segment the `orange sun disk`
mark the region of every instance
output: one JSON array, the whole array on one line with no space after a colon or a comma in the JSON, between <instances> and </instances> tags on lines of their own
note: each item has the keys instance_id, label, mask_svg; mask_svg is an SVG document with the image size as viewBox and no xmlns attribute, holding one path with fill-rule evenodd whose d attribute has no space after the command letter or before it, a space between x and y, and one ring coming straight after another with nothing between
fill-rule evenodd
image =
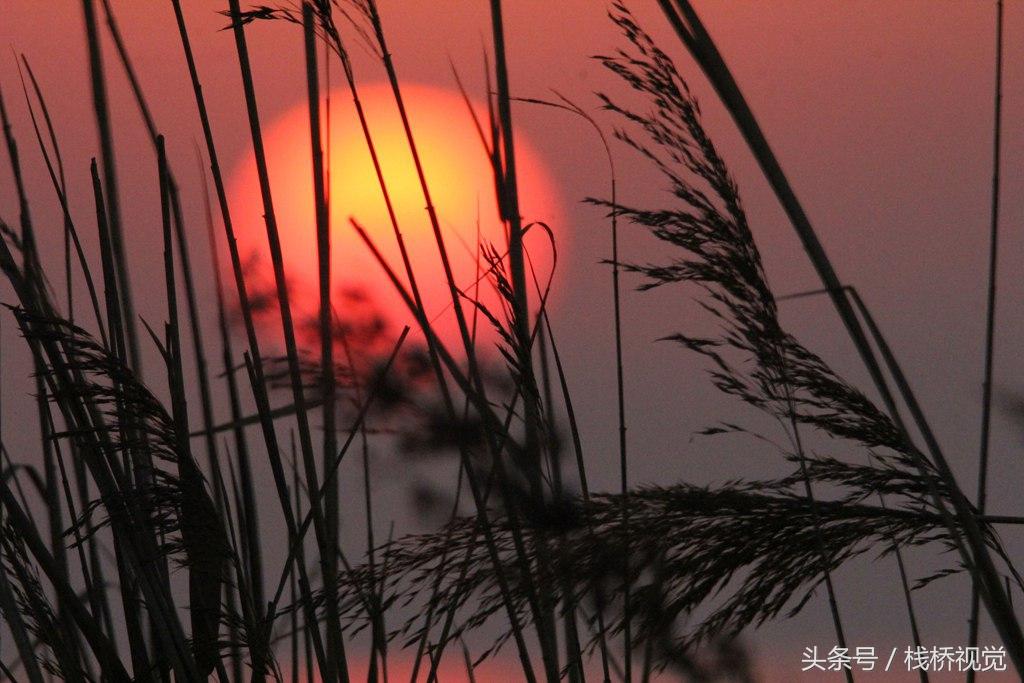
<instances>
[{"instance_id":1,"label":"orange sun disk","mask_svg":"<svg viewBox=\"0 0 1024 683\"><path fill-rule=\"evenodd\" d=\"M330 101L329 186L333 308L345 327L368 334L385 329L383 344L389 346L404 324L419 332L413 316L349 221L353 217L365 230L407 287L408 281L374 165L349 91L333 90ZM424 85L404 85L402 93L457 285L471 297L476 291L484 305L499 314L497 297L483 274L486 269L477 245L491 245L504 254L507 234L498 214L491 165L464 98L459 93ZM386 84L360 87L360 97L424 306L442 341L454 352L462 347L457 322L422 190L392 92ZM282 115L264 130L265 149L293 313L298 329L313 330L319 306L317 255L308 110L303 102ZM250 292L273 290L273 279L255 161L251 150L232 172L228 189L233 221ZM560 208L554 183L543 162L520 131L515 132L521 211L524 225L537 220L558 229ZM543 230L529 230L526 241L531 264L542 287L548 282L554 260L550 239ZM480 317L478 338L485 343L497 339L486 320ZM473 109L486 130L486 107L474 102ZM468 318L473 312L471 303L462 302ZM530 298L535 307L539 298L534 289Z\"/></svg>"}]
</instances>

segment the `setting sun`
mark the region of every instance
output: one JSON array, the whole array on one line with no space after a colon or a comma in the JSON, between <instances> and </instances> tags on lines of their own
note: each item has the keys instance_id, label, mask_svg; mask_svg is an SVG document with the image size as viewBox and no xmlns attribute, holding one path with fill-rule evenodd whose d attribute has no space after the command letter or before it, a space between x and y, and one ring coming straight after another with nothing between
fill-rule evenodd
<instances>
[{"instance_id":1,"label":"setting sun","mask_svg":"<svg viewBox=\"0 0 1024 683\"><path fill-rule=\"evenodd\" d=\"M12 56L0 64L0 682L550 683L1024 681L1024 513L1019 512L1024 418L1021 247L1024 70L1024 9L1019 2L592 0L87 0L53 3L4 1L0 33Z\"/></svg>"},{"instance_id":2,"label":"setting sun","mask_svg":"<svg viewBox=\"0 0 1024 683\"><path fill-rule=\"evenodd\" d=\"M491 165L462 94L425 85L404 85L402 90L431 195L447 245L457 285L472 296L479 277L478 243L504 250L505 230L498 214ZM351 226L350 217L362 224L406 284L394 231L350 92L339 88L331 94L329 161L333 295L336 312L342 319L353 314L364 319L380 317L392 329L412 322L412 317L375 260ZM426 310L446 343L454 344L458 337L449 294L421 188L394 98L387 84L360 87L360 95L399 226L407 246ZM301 102L274 121L265 132L267 157L293 305L299 320L313 318L318 308L317 260L307 107ZM250 265L250 288L272 282L254 158L249 154L237 165L231 177L229 189L240 254ZM544 165L522 133L517 133L517 158L524 225L537 220L557 228L558 200L554 184ZM526 242L540 283L547 282L553 260L549 240L536 231ZM480 299L489 307L496 301L485 278L480 283ZM486 106L473 102L473 109L486 130ZM484 339L491 337L484 324L479 326Z\"/></svg>"}]
</instances>

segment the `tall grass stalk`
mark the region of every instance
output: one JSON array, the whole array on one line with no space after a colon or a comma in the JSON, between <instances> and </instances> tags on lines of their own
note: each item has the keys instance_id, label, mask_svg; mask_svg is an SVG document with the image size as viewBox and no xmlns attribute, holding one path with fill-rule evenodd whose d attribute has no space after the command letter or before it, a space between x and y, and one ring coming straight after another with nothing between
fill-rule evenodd
<instances>
[{"instance_id":1,"label":"tall grass stalk","mask_svg":"<svg viewBox=\"0 0 1024 683\"><path fill-rule=\"evenodd\" d=\"M999 236L1000 198L1000 164L1001 160L1004 10L1003 0L996 0L996 49L994 97L990 228L983 385L982 390L982 407L977 497L975 501L980 514L985 514L987 503L993 372ZM968 646L977 646L979 631L979 589L976 583L972 585L969 625ZM967 677L968 683L974 683L975 671L969 671Z\"/></svg>"},{"instance_id":2,"label":"tall grass stalk","mask_svg":"<svg viewBox=\"0 0 1024 683\"><path fill-rule=\"evenodd\" d=\"M241 0L227 2L228 32L238 61L274 279L271 297L248 288L210 118L180 0L170 0L194 96L235 284L235 295L225 294L207 180L202 187L215 290L228 419L220 424L200 326L202 304L188 247L187 196L179 191L167 150L109 1L82 0L100 162L90 166L101 278L93 282L69 202L70 185L42 90L23 56L18 67L35 137L62 214L65 289L58 306L42 266L13 128L1 96L0 119L20 216L14 230L0 220L0 268L15 292L14 317L33 359L41 468L15 463L0 437L0 608L10 642L0 675L41 683L53 672L68 681L281 680L277 653L288 657L292 680L349 681L347 639L363 631L370 680L389 680L389 649L398 640L415 655L411 683L440 680L445 653L475 678L473 655L488 657L511 640L520 665L508 680L586 683L586 659L599 651L604 679L653 681L665 668L693 680L711 677L702 649L747 676L731 639L764 621L799 611L824 583L840 647L846 642L831 577L844 563L873 551L894 552L915 645L921 641L902 552L919 545L957 551L1011 657L1020 665L1020 628L996 564L1024 586L993 526L1024 524L1023 518L984 514L996 283L1003 5L999 6L993 206L979 510L964 497L891 349L855 289L842 285L729 70L688 0L659 0L659 5L730 111L786 210L880 393L885 412L784 329L735 183L700 121L699 106L673 64L617 1L610 15L634 48L600 60L653 106L652 114L629 111L602 94L603 104L626 124L615 136L654 163L671 185L671 202L649 211L618 204L613 154L597 120L567 100L541 103L580 115L598 132L611 170L611 200L587 200L609 209L616 379L618 486L612 495L591 491L583 439L548 306L553 275L542 285L524 238L544 232L558 263L552 228L521 216L503 2L488 0L494 63L486 58L488 117L482 123L459 82L491 168L506 243L482 244L478 224L476 277L470 288L457 281L417 138L416 113L409 111L376 0L318 0L243 11ZM622 278L630 270L646 277L642 289L680 283L704 288L702 303L722 325L721 335L697 339L683 332L667 338L709 359L713 384L774 417L790 439L783 477L704 487L682 482L649 489L630 485ZM346 311L334 311L330 228L330 67L336 57L343 69L402 261L397 272L354 217L349 221L424 335L429 372L402 330L389 353L368 357L346 334ZM304 226L317 240L319 348L304 358L284 260L246 35L248 23L279 18L301 27L315 220ZM163 243L165 318L152 326L133 312L114 151L114 124L101 52L100 10L156 159L159 210L140 223ZM425 303L382 163L343 34L353 31L383 66L413 164L458 329L457 350L446 345ZM394 453L405 453L407 430L424 427L459 464L449 519L440 530L378 541L370 434L396 435ZM288 542L268 586L255 472L266 457ZM620 263L620 215L664 242L667 264L641 266ZM263 357L255 318L265 300L279 309L286 362ZM166 402L143 383L134 326L142 321L161 362ZM871 454L864 465L816 453L804 432L835 438ZM75 256L90 293L98 337L74 324ZM338 481L351 449L361 449L363 500L349 506ZM366 524L365 556L352 562L339 543L342 514ZM493 326L505 366L485 356L477 324ZM502 631L489 648L469 639L470 630L499 620ZM581 491L572 493L562 464L571 447ZM236 311L247 335L238 363L231 326ZM314 444L309 412L322 414L322 444ZM289 444L279 442L282 419L295 422ZM234 373L245 370L254 412ZM206 448L209 485L193 449ZM200 425L190 427L189 402L197 398ZM556 428L563 411L568 419L568 446ZM702 433L745 432L729 422ZM488 284L498 293L496 307L479 293ZM908 424L927 444L923 452L910 441ZM275 407L272 393L283 389L290 399ZM473 502L463 518L464 486ZM943 568L921 584L957 571Z\"/></svg>"},{"instance_id":3,"label":"tall grass stalk","mask_svg":"<svg viewBox=\"0 0 1024 683\"><path fill-rule=\"evenodd\" d=\"M911 588L904 559L903 551L893 538L892 549L897 565L901 588L908 614L908 618L913 645L918 648L923 647ZM887 343L870 311L854 287L847 285L843 288L864 323L876 347L888 349ZM826 290L820 289L777 297L781 301L826 294ZM918 672L922 683L927 683L929 679L928 672L923 669ZM880 505L885 509L886 505L885 496L879 491L878 496ZM869 459L873 459L869 453Z\"/></svg>"},{"instance_id":4,"label":"tall grass stalk","mask_svg":"<svg viewBox=\"0 0 1024 683\"><path fill-rule=\"evenodd\" d=\"M363 423L377 393L384 382L406 339L409 330L406 326L400 334L391 353L383 367L380 380L372 387L366 399L360 406L354 422L353 428L349 430L347 439L325 469L323 487L317 490L308 490L307 497L310 502L322 500L331 486L337 486L337 476L338 470L353 441L360 432L359 428ZM311 510L302 518L302 522L290 542L288 554L285 559L285 564L273 598L268 609L270 616L274 614L292 574L293 565L298 563L301 571L302 549L306 534L314 518ZM339 550L338 554L339 560L344 558ZM363 601L369 606L369 601Z\"/></svg>"},{"instance_id":5,"label":"tall grass stalk","mask_svg":"<svg viewBox=\"0 0 1024 683\"><path fill-rule=\"evenodd\" d=\"M468 396L473 396L479 410L487 405L486 391L479 371L475 349L462 305L462 296L455 281L445 243L405 104L395 66L388 48L376 0L368 0L365 5L393 95L413 162L449 290L468 363L467 377L469 381L462 388ZM489 447L500 485L504 486L508 479L504 472L503 456L491 431L487 430ZM470 488L484 524L488 524L483 507L487 498L481 498L479 487L470 468L468 459L463 451L462 455ZM455 417L454 404L447 389L447 382L439 371L438 378L448 414ZM539 467L529 474L535 500L539 501ZM512 618L521 660L529 659L522 641L513 616ZM416 298L416 286L411 265L403 248L403 260ZM532 361L524 371L523 380L529 382L532 378ZM433 333L426 330L427 324L424 328L429 346L437 345ZM515 510L515 499L505 491L504 502ZM550 640L542 635L542 652L550 652ZM523 573L529 587L533 581L532 572L527 570ZM488 406L484 411L493 426L496 422ZM535 592L530 586L531 604L536 605ZM503 169L495 168L496 177L502 177ZM527 424L527 441L533 428ZM516 532L516 543L521 546L521 540ZM496 572L505 571L496 564ZM422 302L417 300L416 305L422 309ZM450 373L454 364L448 363ZM537 624L546 623L538 619Z\"/></svg>"},{"instance_id":6,"label":"tall grass stalk","mask_svg":"<svg viewBox=\"0 0 1024 683\"><path fill-rule=\"evenodd\" d=\"M89 57L89 63L95 119L99 135L104 184L106 188L107 211L116 270L126 336L128 358L134 371L141 373L142 364L132 292L129 276L122 224L113 138L101 44L96 18L94 0L82 0Z\"/></svg>"},{"instance_id":7,"label":"tall grass stalk","mask_svg":"<svg viewBox=\"0 0 1024 683\"><path fill-rule=\"evenodd\" d=\"M509 617L510 626L515 640L524 675L528 683L537 683L518 616L515 612L503 564L498 556L486 508L486 499L472 471L472 466L466 455L462 452L463 469L472 494L484 536L489 558L495 569L496 576ZM384 271L423 331L435 348L452 376L457 382L468 398L472 398L476 408L487 415L490 411L486 404L482 405L471 384L459 371L457 364L437 337L436 331L431 326L422 307L418 306L364 229L353 220L353 227ZM450 413L452 404L447 397L446 406ZM442 390L447 383L441 383ZM495 467L500 460L495 460Z\"/></svg>"},{"instance_id":8,"label":"tall grass stalk","mask_svg":"<svg viewBox=\"0 0 1024 683\"><path fill-rule=\"evenodd\" d=\"M333 325L333 312L331 302L331 244L320 114L319 72L317 61L316 21L313 6L304 1L302 11L311 148L311 164L317 252L319 296L320 389L322 402L323 440L322 465L325 477L336 451L335 408L334 398L336 394ZM345 666L343 644L339 633L334 633L338 623L336 581L332 578L338 575L339 496L337 478L331 478L324 500L324 532L319 539L326 590L326 617L328 633L328 666L333 670ZM295 388L297 405L302 402L301 388ZM300 434L304 407L299 404ZM311 509L315 509L319 503L311 500ZM293 369L293 387L298 387L294 384L297 373ZM342 680L347 681L347 672L341 675Z\"/></svg>"},{"instance_id":9,"label":"tall grass stalk","mask_svg":"<svg viewBox=\"0 0 1024 683\"><path fill-rule=\"evenodd\" d=\"M172 220L185 293L192 351L199 392L202 425L208 462L214 485L215 496L219 499L221 487L222 473L215 438L212 431L214 418L208 367L200 320L200 315L185 228L179 189L173 173L168 167L168 189ZM159 135L155 121L142 90L137 74L127 50L109 0L102 0L107 26L140 114L154 148Z\"/></svg>"},{"instance_id":10,"label":"tall grass stalk","mask_svg":"<svg viewBox=\"0 0 1024 683\"><path fill-rule=\"evenodd\" d=\"M82 605L74 590L64 578L55 560L39 537L35 526L24 513L21 507L13 497L7 484L4 480L0 485L0 497L5 513L5 518L29 549L34 559L60 598L67 606L68 614L92 650L107 676L116 683L127 683L132 680L124 669L111 642L103 634L99 625ZM26 666L33 666L26 659ZM34 660L34 656L30 655L28 659Z\"/></svg>"},{"instance_id":11,"label":"tall grass stalk","mask_svg":"<svg viewBox=\"0 0 1024 683\"><path fill-rule=\"evenodd\" d=\"M784 354L780 352L778 356L779 369L789 415L790 436L799 465L799 470L815 529L815 538L832 621L838 647L848 651L848 647L830 566L829 553L822 534L818 502L815 497L807 466L807 459L790 387L789 372ZM852 667L843 669L844 677L848 683L853 683L854 679Z\"/></svg>"},{"instance_id":12,"label":"tall grass stalk","mask_svg":"<svg viewBox=\"0 0 1024 683\"><path fill-rule=\"evenodd\" d=\"M70 493L62 459L60 465L61 477L58 473L56 446L49 420L49 408L45 393L45 383L43 379L43 367L39 358L34 358L36 394L35 400L42 441L42 455L44 471L44 495L47 512L50 536L49 541L58 568L66 581L70 581L67 553L63 540L64 525L59 478L64 483L63 492ZM39 260L18 148L4 101L0 91L0 120L18 200L23 262L23 270L29 278L42 286L43 280L42 268ZM61 598L58 602L57 622L60 628L65 659L78 660L77 634L68 620L61 618L67 608ZM77 680L77 670L72 670L70 674L72 680ZM73 500L69 495L66 499L69 506L73 508ZM83 563L83 571L87 571Z\"/></svg>"},{"instance_id":13,"label":"tall grass stalk","mask_svg":"<svg viewBox=\"0 0 1024 683\"><path fill-rule=\"evenodd\" d=\"M624 487L628 482L628 470L625 409L624 367L622 360L621 295L620 279L621 263L619 257L619 215L613 211L610 217L613 317L616 363L616 397L618 416L620 482ZM548 314L543 314L543 324L551 346L561 391L561 398L566 410L576 461L582 500L589 502L590 492L580 435L567 380ZM614 157L608 140L602 128L594 118L579 106L556 92L559 101L530 98L515 98L523 102L540 105L568 112L582 119L595 131L606 158L609 172L609 197L612 205L618 205L617 176ZM598 598L598 607L596 617L598 631L597 635L604 681L611 681L602 599ZM628 489L624 495L623 514L624 528L628 528ZM624 593L624 613L628 613L628 589ZM624 631L624 642L631 642L631 635Z\"/></svg>"},{"instance_id":14,"label":"tall grass stalk","mask_svg":"<svg viewBox=\"0 0 1024 683\"><path fill-rule=\"evenodd\" d=\"M125 357L123 328L120 324L120 306L115 272L109 248L109 233L104 196L98 169L94 158L90 167L99 240L105 302L110 343L108 348L113 356L123 361ZM142 625L142 612L139 606L135 583L128 571L124 554L119 546L115 546L117 568L120 581L119 585L125 616L125 623L133 667L133 671L150 672L151 666ZM132 471L125 448L120 454L125 472ZM118 404L119 414L123 413L119 400Z\"/></svg>"},{"instance_id":15,"label":"tall grass stalk","mask_svg":"<svg viewBox=\"0 0 1024 683\"><path fill-rule=\"evenodd\" d=\"M713 41L688 0L659 0L659 4L680 38L707 76L740 130L785 210L843 322L846 329L891 415L904 434L909 434L894 409L895 401L886 390L882 372L870 352L870 344L850 304L843 294L842 285L813 228L736 82ZM963 560L980 586L980 593L1018 671L1024 671L1024 636L1009 604L1009 599L984 541L984 534L906 380L901 371L893 374L896 385L926 443L929 454L945 485L951 487L953 512L949 511L932 481L933 498L943 513ZM922 465L921 474L932 479ZM923 464L925 456L919 452Z\"/></svg>"},{"instance_id":16,"label":"tall grass stalk","mask_svg":"<svg viewBox=\"0 0 1024 683\"><path fill-rule=\"evenodd\" d=\"M496 94L500 135L495 142L495 151L501 142L500 166L495 163L495 173L499 190L499 208L508 228L508 252L511 292L512 324L519 371L523 385L525 455L532 468L527 474L535 501L539 503L543 500L541 477L540 414L539 394L533 367L533 349L530 329L529 296L526 277L526 254L523 238L524 232L520 207L505 37L501 0L490 0L492 35L495 58ZM542 659L549 680L557 680L560 676L556 630L554 624L554 605L549 602L548 591L541 589L538 594L535 622L538 634ZM541 538L538 544L538 573L544 574L549 568L545 539Z\"/></svg>"},{"instance_id":17,"label":"tall grass stalk","mask_svg":"<svg viewBox=\"0 0 1024 683\"><path fill-rule=\"evenodd\" d=\"M303 383L284 263L269 177L245 32L238 0L229 0L232 26L240 69L264 213L264 219L276 288L277 300L285 346L290 383L296 408L299 441L305 473L306 485L310 490L319 490L319 484L305 399ZM348 683L349 678L340 624L329 620L326 624L326 660L321 674L326 683ZM324 519L322 503L316 498L309 502L318 547L325 550L332 547ZM320 561L324 581L329 595L336 593L337 574L327 572L333 559L321 552Z\"/></svg>"},{"instance_id":18,"label":"tall grass stalk","mask_svg":"<svg viewBox=\"0 0 1024 683\"><path fill-rule=\"evenodd\" d=\"M207 108L181 6L180 0L171 0L203 130L211 174L226 236L239 304L247 337L249 349L246 355L250 381L260 415L260 423L285 523L290 539L296 538L297 529L288 494L287 480L280 455L274 423L270 416L270 408L266 398L263 362L252 313L253 309L246 287L244 274L235 236L224 183ZM311 586L304 562L299 561L299 585L306 611L306 622L314 625ZM319 663L324 661L324 649L319 630L315 627L308 635L312 649ZM267 621L262 638L268 643L273 616L267 613ZM262 611L262 603L257 607Z\"/></svg>"},{"instance_id":19,"label":"tall grass stalk","mask_svg":"<svg viewBox=\"0 0 1024 683\"><path fill-rule=\"evenodd\" d=\"M242 531L241 545L247 565L253 610L258 613L262 612L264 604L264 594L261 544L259 540L259 512L256 499L248 441L244 428L240 393L236 374L237 368L226 307L224 288L220 268L220 260L206 176L200 171L203 203L213 278L219 337L221 347L223 374L227 390L230 413L230 429L233 436L242 504L237 506L239 527Z\"/></svg>"},{"instance_id":20,"label":"tall grass stalk","mask_svg":"<svg viewBox=\"0 0 1024 683\"><path fill-rule=\"evenodd\" d=\"M461 303L460 294L454 281L443 238L422 167L396 73L387 45L376 2L368 0L363 8L371 23L389 79L427 206L427 211L438 248L469 363L468 381L458 372L451 356L445 354L445 364L456 380L462 379L460 388L470 397L491 425L498 425L486 401L483 385L476 368L475 353ZM389 211L415 301L409 303L420 310L414 312L420 320L426 334L429 352L448 414L455 417L454 407L438 357L437 341L432 332L427 331L430 325L423 312L415 277L392 209L375 150L358 97L351 68L344 49L331 24L326 24L325 29L333 36L355 99L357 110ZM480 497L480 490L469 467L469 462L465 452L460 451L477 508L483 524L488 524L483 507L485 499ZM527 677L532 680L525 643L522 639L515 615L511 619L521 660L526 664ZM494 447L492 439L490 450L497 466L502 468L500 452ZM505 570L496 564L495 570L501 574ZM532 581L531 574L526 572L527 580ZM485 541L490 544L489 536L485 533ZM507 495L506 502L512 502Z\"/></svg>"},{"instance_id":21,"label":"tall grass stalk","mask_svg":"<svg viewBox=\"0 0 1024 683\"><path fill-rule=\"evenodd\" d=\"M47 105L35 76L27 59L22 54L21 63L28 76L44 119L53 152L54 162L46 150L35 114L35 108L30 104L26 87L25 97L39 148L62 210L66 237L73 244L82 275L85 281L98 331L105 346L110 346L100 308L93 278L68 206L66 185L62 157ZM68 320L74 322L74 309L71 291L72 285L70 255L66 257L65 273L68 295ZM66 243L66 252L71 245Z\"/></svg>"},{"instance_id":22,"label":"tall grass stalk","mask_svg":"<svg viewBox=\"0 0 1024 683\"><path fill-rule=\"evenodd\" d=\"M7 571L0 571L0 612L7 626L16 651L30 683L43 683L44 679L39 664L34 655L32 642L12 585L7 576ZM11 498L6 475L0 479L0 485ZM6 507L0 504L0 524L6 524ZM5 668L4 674L15 681L13 674ZM2 439L0 437L0 447L6 452ZM2 419L0 419L0 436L2 436ZM14 475L13 480L17 485L18 479ZM12 464L7 471L13 471ZM0 387L4 386L0 381Z\"/></svg>"}]
</instances>

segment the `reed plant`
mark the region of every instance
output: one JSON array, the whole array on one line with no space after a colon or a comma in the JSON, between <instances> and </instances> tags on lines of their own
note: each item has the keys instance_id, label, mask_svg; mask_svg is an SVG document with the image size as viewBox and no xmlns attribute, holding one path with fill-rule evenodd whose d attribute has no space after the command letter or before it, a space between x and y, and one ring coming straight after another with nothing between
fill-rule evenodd
<instances>
[{"instance_id":1,"label":"reed plant","mask_svg":"<svg viewBox=\"0 0 1024 683\"><path fill-rule=\"evenodd\" d=\"M883 334L858 292L842 282L715 43L688 0L658 0L664 15L731 114L789 217L873 383L867 390L843 378L784 326L737 183L701 121L700 106L674 62L618 0L609 10L626 46L598 59L643 107L601 93L599 115L569 101L523 98L510 78L503 2L491 0L488 117L475 123L493 172L496 205L508 240L478 245L478 279L471 287L456 279L399 74L377 0L306 0L295 5L246 7L233 0L223 10L237 58L274 281L263 293L239 251L212 119L182 2L170 0L203 135L203 196L191 199L180 190L158 119L149 106L110 2L82 1L99 156L91 164L92 216L73 215L62 156L42 85L21 57L23 97L61 214L64 289L58 293L40 259L32 193L23 181L21 141L0 94L4 141L18 204L17 228L0 219L0 265L13 297L7 310L32 358L39 452L10 453L0 430L0 614L0 675L9 680L132 681L285 680L351 681L354 661L368 661L371 681L388 681L396 649L412 655L412 680L441 681L442 662L456 661L473 681L478 664L507 645L519 667L507 680L754 680L740 640L752 628L799 613L824 585L838 644L846 643L836 570L861 556L892 557L914 644L922 644L913 589L964 572L973 586L972 643L982 604L1017 671L1024 671L1024 639L1009 596L1024 585L996 529L1024 519L985 514L998 222L998 91L982 472L977 501L966 496ZM552 230L523 220L513 117L518 102L568 111L598 131L611 173L610 195L587 200L607 212L619 486L614 493L592 491L571 393L588 379L567 376L548 307L551 284L534 271L524 235ZM702 431L705 438L732 433L777 456L784 474L708 487L684 481L652 487L631 482L621 274L638 276L641 290L664 288L696 296L719 330L710 336L667 330L665 340L706 359L711 385L778 424L777 434L761 434L731 417ZM297 314L281 244L247 34L254 21L302 32L313 194L318 283L315 321ZM336 285L346 274L332 272L328 68L341 65L402 261L393 264L355 217L350 225L399 294L424 342L409 342L409 328L353 334L353 307ZM362 78L349 54L354 40L381 61L398 112L459 331L453 348L429 317L360 92ZM107 82L113 69L123 71L153 150L159 199L145 227L163 247L164 321L137 317L116 160ZM380 435L383 448L454 457L458 471L436 530L408 535L375 536L370 441ZM609 125L621 146L645 159L671 189L659 207L636 207L618 196ZM659 239L662 257L652 263L622 263L618 249L626 223ZM213 261L199 267L184 206L201 202ZM195 278L213 270L217 343L207 341ZM364 501L352 505L338 471L353 449L362 453ZM903 555L930 551L948 562L930 575L911 577ZM368 528L363 556L351 559L339 530L357 519ZM283 351L273 351L257 315L266 300L278 314ZM276 510L257 496L256 471L272 476ZM95 224L99 264L87 260L79 231ZM260 534L270 515L284 526L287 543L274 545ZM116 68L102 61L100 19L116 48ZM478 339L481 325L492 328L497 358ZM216 262L225 243L234 290ZM86 282L88 316L74 288L74 281ZM822 451L807 446L816 437L836 446ZM143 355L160 359L143 376ZM316 412L324 433L314 440Z\"/></svg>"}]
</instances>

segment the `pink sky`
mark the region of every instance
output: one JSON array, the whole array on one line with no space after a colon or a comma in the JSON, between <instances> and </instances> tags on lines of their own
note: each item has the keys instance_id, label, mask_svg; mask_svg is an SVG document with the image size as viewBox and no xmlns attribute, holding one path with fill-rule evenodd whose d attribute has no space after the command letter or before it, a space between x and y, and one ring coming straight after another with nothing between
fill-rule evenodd
<instances>
[{"instance_id":1,"label":"pink sky","mask_svg":"<svg viewBox=\"0 0 1024 683\"><path fill-rule=\"evenodd\" d=\"M872 0L826 3L815 0L695 2L733 70L843 278L857 287L890 337L967 489L973 490L979 411L990 153L994 3ZM562 299L555 322L598 490L616 486L609 278L599 261L609 255L609 240L598 210L575 203L587 195L605 196L609 179L591 130L558 112L522 105L514 114L550 169L567 209L563 229L574 246L562 259ZM777 457L746 441L689 441L693 432L743 409L711 392L700 360L652 340L681 329L705 329L709 323L681 292L629 293L625 299L627 390L635 482L713 481L778 471ZM49 102L72 184L71 205L93 250L87 163L96 152L79 4L8 0L1 10L0 43L28 56ZM595 89L621 93L621 86L589 56L623 45L597 1L508 0L507 11L512 87L517 96L547 97L554 88L589 109L596 107ZM193 144L202 138L168 3L116 0L113 4L192 211L186 220L201 230ZM1006 22L1003 243L996 391L1021 391L1024 362L1015 349L1024 334L1024 283L1015 269L1024 256L1024 127L1019 126L1024 92L1024 8L1008 2ZM482 46L488 44L487 2L463 0L380 0L401 77L451 88L450 59L476 93L483 88ZM776 291L793 292L818 286L798 243L730 121L657 13L654 2L634 2L637 15L675 58L704 105L705 124L734 171ZM163 268L156 235L141 231L157 217L156 166L123 78L111 82L127 238L142 316L157 321L162 314L162 280L145 277ZM189 0L185 4L222 159L228 168L245 156L248 140L233 44L216 2ZM904 646L909 639L890 560L856 563L838 573L837 584L853 641ZM300 35L293 26L256 25L249 31L263 118L270 122L304 97ZM855 380L867 384L834 314L825 300L784 303L784 320L798 336ZM59 213L33 140L13 58L0 59L0 83L20 141L37 221L59 226ZM792 674L804 645L826 642L830 633L824 600L817 600L796 620L771 627L752 640L759 655ZM1012 514L1019 499L1021 427L996 411L990 498L994 512ZM919 602L928 640L960 643L966 631L963 583L955 580L922 591ZM660 180L622 146L618 147L620 198L629 205L665 201ZM625 260L656 258L660 245L627 227L623 232ZM403 480L383 481L380 505L405 522ZM12 222L16 212L5 163L0 175L0 216ZM366 82L382 77L367 55L355 49ZM60 231L43 233L43 250L59 256ZM911 563L919 575L938 565L927 555ZM20 350L12 326L3 327L3 346ZM205 265L205 239L200 231L192 253ZM1005 533L1011 551L1024 549L1024 536ZM5 385L5 418L19 410ZM200 294L209 300L212 285L205 279Z\"/></svg>"}]
</instances>

